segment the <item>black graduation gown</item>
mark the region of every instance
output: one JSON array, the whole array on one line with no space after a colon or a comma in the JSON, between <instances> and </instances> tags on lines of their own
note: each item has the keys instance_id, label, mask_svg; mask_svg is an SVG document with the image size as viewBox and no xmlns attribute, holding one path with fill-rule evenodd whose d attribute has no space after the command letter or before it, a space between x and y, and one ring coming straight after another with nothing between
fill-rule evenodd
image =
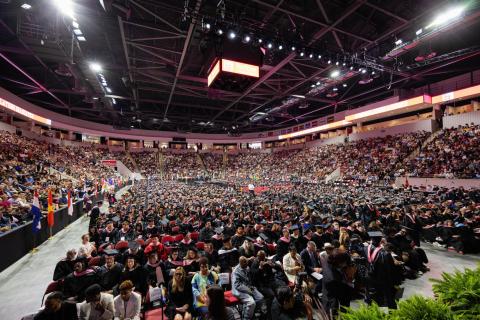
<instances>
[{"instance_id":1,"label":"black graduation gown","mask_svg":"<svg viewBox=\"0 0 480 320\"><path fill-rule=\"evenodd\" d=\"M234 235L231 239L232 245L237 248L241 246L243 243L245 239L245 236Z\"/></svg>"},{"instance_id":2,"label":"black graduation gown","mask_svg":"<svg viewBox=\"0 0 480 320\"><path fill-rule=\"evenodd\" d=\"M95 226L100 215L100 210L98 206L96 205L91 209L90 218L89 227L94 226Z\"/></svg>"},{"instance_id":3,"label":"black graduation gown","mask_svg":"<svg viewBox=\"0 0 480 320\"><path fill-rule=\"evenodd\" d=\"M92 272L81 276L76 276L72 273L65 278L63 292L65 297L69 298L72 297L77 297L77 302L83 301L85 297L85 290L90 286L99 282L99 277L96 272Z\"/></svg>"},{"instance_id":4,"label":"black graduation gown","mask_svg":"<svg viewBox=\"0 0 480 320\"><path fill-rule=\"evenodd\" d=\"M118 240L118 230L116 229L114 229L110 232L106 231L108 230L103 230L100 235L100 243L107 243L105 242L116 243Z\"/></svg>"},{"instance_id":5,"label":"black graduation gown","mask_svg":"<svg viewBox=\"0 0 480 320\"><path fill-rule=\"evenodd\" d=\"M54 271L53 278L54 282L64 278L73 272L74 261L67 261L66 259L62 259L64 260L59 261L56 266Z\"/></svg>"},{"instance_id":6,"label":"black graduation gown","mask_svg":"<svg viewBox=\"0 0 480 320\"><path fill-rule=\"evenodd\" d=\"M391 254L382 249L378 253L373 263L373 271L368 280L367 281L367 285L370 289L368 291L374 291L374 295L370 297L380 306L387 306L390 308L396 308L395 297L395 290L394 288L396 279L395 272L396 269ZM365 255L367 258L369 250L374 251L375 247L373 246L367 246L365 249Z\"/></svg>"},{"instance_id":7,"label":"black graduation gown","mask_svg":"<svg viewBox=\"0 0 480 320\"><path fill-rule=\"evenodd\" d=\"M239 253L237 249L235 248L230 249L226 249L223 247L219 250L218 254L218 258L220 267L221 268L221 272L231 272L234 267L238 264L239 258Z\"/></svg>"},{"instance_id":8,"label":"black graduation gown","mask_svg":"<svg viewBox=\"0 0 480 320\"><path fill-rule=\"evenodd\" d=\"M63 320L67 319L70 320L74 320L78 319L76 304L74 303L66 302L62 302L61 308L56 312L52 313L48 313L44 310L40 311L36 316L35 314L34 320Z\"/></svg>"},{"instance_id":9,"label":"black graduation gown","mask_svg":"<svg viewBox=\"0 0 480 320\"><path fill-rule=\"evenodd\" d=\"M132 281L133 284L135 288L135 290L137 290L144 296L146 295L148 288L147 277L145 269L139 266L132 270L126 270L124 269L121 275L121 279L120 282L122 282L128 280Z\"/></svg>"},{"instance_id":10,"label":"black graduation gown","mask_svg":"<svg viewBox=\"0 0 480 320\"><path fill-rule=\"evenodd\" d=\"M289 249L288 249L291 242L290 241L288 242L284 241L283 238L279 238L281 239L277 242L276 251L276 260L281 262L283 261L283 257L289 252Z\"/></svg>"},{"instance_id":11,"label":"black graduation gown","mask_svg":"<svg viewBox=\"0 0 480 320\"><path fill-rule=\"evenodd\" d=\"M111 269L107 269L105 265L101 267L99 271L100 279L100 284L104 290L109 291L107 290L112 290L114 287L120 283L122 273L123 269L123 265L119 263L115 263L115 264Z\"/></svg>"}]
</instances>

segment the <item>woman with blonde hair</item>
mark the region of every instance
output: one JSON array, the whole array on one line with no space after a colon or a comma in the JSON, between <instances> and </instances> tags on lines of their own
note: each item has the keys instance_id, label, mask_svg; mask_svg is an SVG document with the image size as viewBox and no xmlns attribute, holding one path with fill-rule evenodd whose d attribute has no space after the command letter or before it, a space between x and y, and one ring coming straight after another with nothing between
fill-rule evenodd
<instances>
[{"instance_id":1,"label":"woman with blonde hair","mask_svg":"<svg viewBox=\"0 0 480 320\"><path fill-rule=\"evenodd\" d=\"M345 252L346 251L348 250L350 243L350 237L346 228L345 227L341 227L340 230L339 239L340 245L340 249Z\"/></svg>"},{"instance_id":2,"label":"woman with blonde hair","mask_svg":"<svg viewBox=\"0 0 480 320\"><path fill-rule=\"evenodd\" d=\"M193 297L191 285L191 280L187 278L186 272L183 267L177 267L174 272L174 276L170 281L168 285L168 291L169 303L167 309L168 315L170 319L179 320L191 320L191 310L192 308L191 301L193 301Z\"/></svg>"}]
</instances>

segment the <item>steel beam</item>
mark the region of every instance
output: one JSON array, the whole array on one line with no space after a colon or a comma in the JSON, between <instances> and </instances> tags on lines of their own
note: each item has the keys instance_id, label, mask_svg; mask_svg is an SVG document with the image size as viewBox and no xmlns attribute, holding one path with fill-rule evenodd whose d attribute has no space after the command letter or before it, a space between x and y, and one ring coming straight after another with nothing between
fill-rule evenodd
<instances>
[{"instance_id":1,"label":"steel beam","mask_svg":"<svg viewBox=\"0 0 480 320\"><path fill-rule=\"evenodd\" d=\"M398 20L404 23L406 23L409 21L393 13L382 8L367 1L365 4L370 7L385 14ZM316 0L318 1L320 0Z\"/></svg>"},{"instance_id":2,"label":"steel beam","mask_svg":"<svg viewBox=\"0 0 480 320\"><path fill-rule=\"evenodd\" d=\"M145 12L151 15L157 19L161 21L176 31L180 33L183 33L183 31L172 24L160 16L156 14L150 10L141 5L135 1L134 0L130 0L128 1L144 11Z\"/></svg>"}]
</instances>

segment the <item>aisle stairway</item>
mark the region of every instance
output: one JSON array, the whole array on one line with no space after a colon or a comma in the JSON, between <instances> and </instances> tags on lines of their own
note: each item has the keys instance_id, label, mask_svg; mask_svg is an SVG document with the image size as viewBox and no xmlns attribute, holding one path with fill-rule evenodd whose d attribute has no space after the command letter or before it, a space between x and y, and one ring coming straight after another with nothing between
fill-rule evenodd
<instances>
[{"instance_id":1,"label":"aisle stairway","mask_svg":"<svg viewBox=\"0 0 480 320\"><path fill-rule=\"evenodd\" d=\"M443 130L439 129L436 131L432 132L432 134L425 140L423 142L420 147L417 148L409 154L409 156L404 159L404 161L408 161L418 156L423 149L439 135L442 131Z\"/></svg>"},{"instance_id":2,"label":"aisle stairway","mask_svg":"<svg viewBox=\"0 0 480 320\"><path fill-rule=\"evenodd\" d=\"M198 152L196 152L197 158L199 161L205 174L207 175L205 176L210 176L210 174L205 163L205 161L201 154Z\"/></svg>"},{"instance_id":3,"label":"aisle stairway","mask_svg":"<svg viewBox=\"0 0 480 320\"><path fill-rule=\"evenodd\" d=\"M133 171L136 172L140 172L139 169L139 168L135 160L132 156L131 153L127 150L126 149L126 154L128 160L132 163L133 167Z\"/></svg>"}]
</instances>

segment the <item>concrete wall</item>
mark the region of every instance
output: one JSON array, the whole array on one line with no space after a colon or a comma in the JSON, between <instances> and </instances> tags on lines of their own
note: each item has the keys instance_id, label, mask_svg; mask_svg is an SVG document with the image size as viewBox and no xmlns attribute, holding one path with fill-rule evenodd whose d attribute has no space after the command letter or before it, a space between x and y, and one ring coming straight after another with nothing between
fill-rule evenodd
<instances>
[{"instance_id":1,"label":"concrete wall","mask_svg":"<svg viewBox=\"0 0 480 320\"><path fill-rule=\"evenodd\" d=\"M406 133L418 131L423 131L432 132L435 124L433 120L427 119L429 120L424 120L416 122L383 129L364 132L358 133L353 133L349 135L349 141L355 141L359 140L372 138L377 137L384 137L389 135L393 135Z\"/></svg>"},{"instance_id":2,"label":"concrete wall","mask_svg":"<svg viewBox=\"0 0 480 320\"><path fill-rule=\"evenodd\" d=\"M16 131L16 127L3 122L0 122L0 130L6 131L11 133L15 133Z\"/></svg>"},{"instance_id":3,"label":"concrete wall","mask_svg":"<svg viewBox=\"0 0 480 320\"><path fill-rule=\"evenodd\" d=\"M424 178L408 177L408 181L409 185L414 186L422 187L431 186L435 186L451 188L457 188L462 187L466 189L480 188L480 179L456 179L434 178ZM395 186L400 187L404 185L406 180L405 177L397 177L395 181Z\"/></svg>"},{"instance_id":4,"label":"concrete wall","mask_svg":"<svg viewBox=\"0 0 480 320\"><path fill-rule=\"evenodd\" d=\"M480 111L475 111L471 112L455 115L443 117L443 128L450 128L473 123L476 125L480 125Z\"/></svg>"}]
</instances>

